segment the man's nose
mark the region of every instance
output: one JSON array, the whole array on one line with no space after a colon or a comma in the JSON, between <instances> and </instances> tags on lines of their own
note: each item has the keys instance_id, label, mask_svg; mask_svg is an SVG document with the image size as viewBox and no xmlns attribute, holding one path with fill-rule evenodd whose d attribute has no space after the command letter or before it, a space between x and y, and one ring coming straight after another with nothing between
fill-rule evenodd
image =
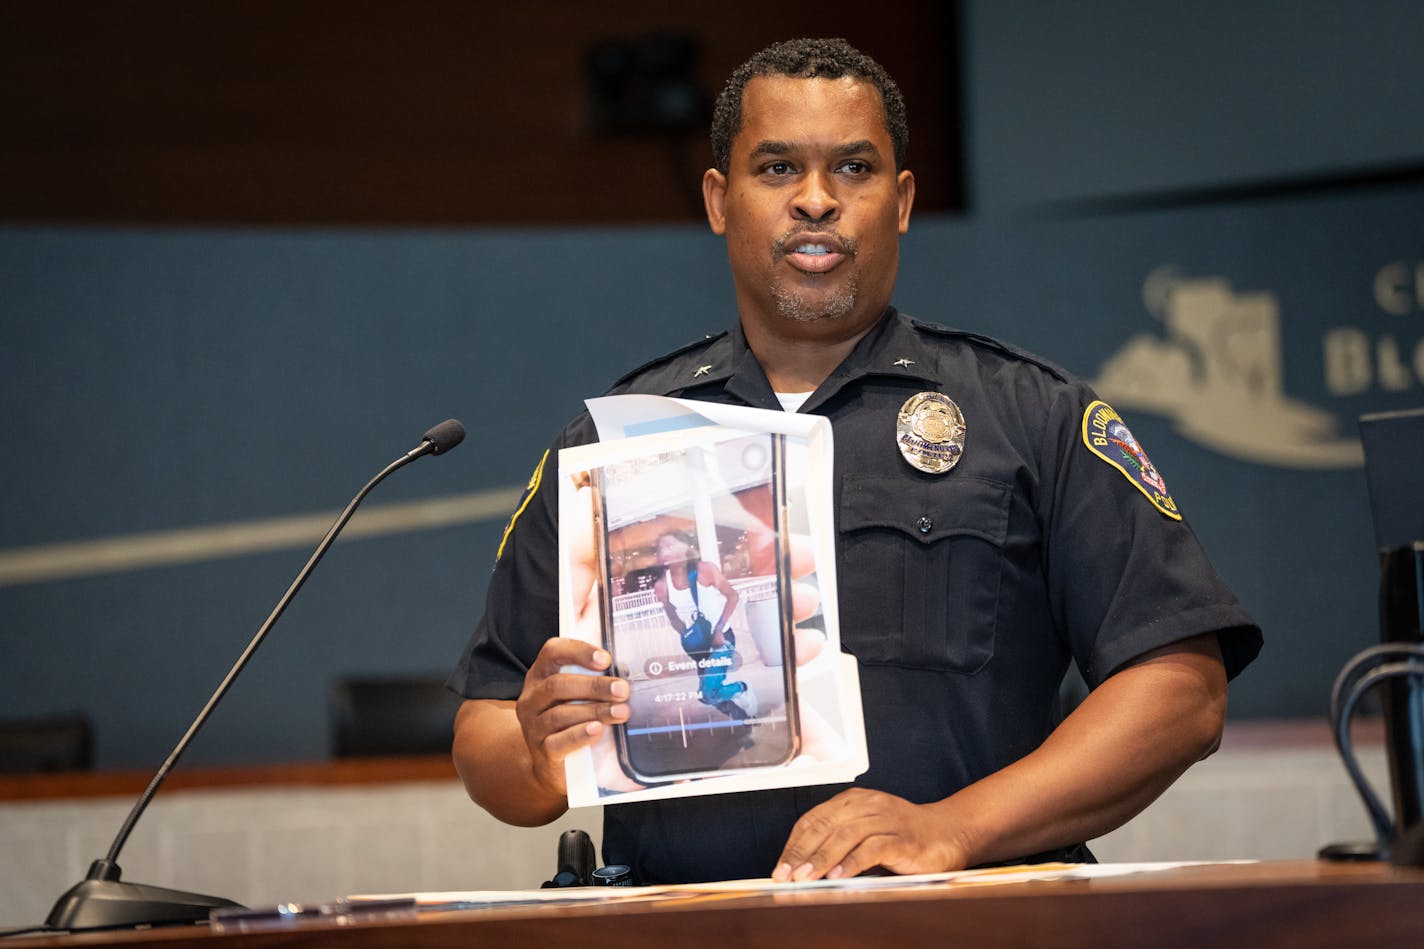
<instances>
[{"instance_id":1,"label":"man's nose","mask_svg":"<svg viewBox=\"0 0 1424 949\"><path fill-rule=\"evenodd\" d=\"M839 203L835 195L832 183L825 172L812 172L805 175L793 201L793 213L797 218L816 222L827 222L835 220L838 215Z\"/></svg>"}]
</instances>

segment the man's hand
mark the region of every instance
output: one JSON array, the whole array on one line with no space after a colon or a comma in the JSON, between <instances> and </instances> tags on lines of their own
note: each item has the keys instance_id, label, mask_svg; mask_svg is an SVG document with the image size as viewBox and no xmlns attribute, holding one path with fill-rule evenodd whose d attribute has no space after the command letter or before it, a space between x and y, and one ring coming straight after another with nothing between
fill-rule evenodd
<instances>
[{"instance_id":1,"label":"man's hand","mask_svg":"<svg viewBox=\"0 0 1424 949\"><path fill-rule=\"evenodd\" d=\"M618 764L610 725L628 721L629 683L606 674L610 666L609 652L598 647L600 615L591 497L586 478L577 478L572 510L565 528L571 533L568 592L577 606L570 637L547 639L526 674L519 699L468 699L456 714L453 754L454 764L471 798L500 820L522 826L539 826L555 819L567 810L567 785L563 761L572 753L596 744L594 762L599 788L634 791L640 787L624 774ZM803 756L814 759L837 751L830 731L803 709ZM797 621L815 614L820 604L815 585L792 583L793 615ZM793 535L790 540L793 577L803 577L815 567L810 539ZM824 636L813 631L796 629L798 663L806 663L824 648ZM669 618L677 627L676 610L665 603Z\"/></svg>"},{"instance_id":2,"label":"man's hand","mask_svg":"<svg viewBox=\"0 0 1424 949\"><path fill-rule=\"evenodd\" d=\"M772 878L780 882L851 877L878 866L900 874L934 872L959 868L962 864L944 812L944 802L917 806L901 798L881 792L853 787L807 812L795 824Z\"/></svg>"},{"instance_id":3,"label":"man's hand","mask_svg":"<svg viewBox=\"0 0 1424 949\"><path fill-rule=\"evenodd\" d=\"M807 812L794 826L773 877L778 881L849 877L877 866L899 873L944 871L1036 853L1097 837L1114 829L1147 806L1191 764L1212 752L1220 741L1226 706L1226 677L1216 633L1207 633L1148 651L1109 677L1033 752L936 803L918 806L884 793L854 788Z\"/></svg>"},{"instance_id":4,"label":"man's hand","mask_svg":"<svg viewBox=\"0 0 1424 949\"><path fill-rule=\"evenodd\" d=\"M564 758L600 739L608 724L627 721L630 689L627 681L598 673L608 669L612 660L606 651L581 641L563 638L547 639L526 676L523 689L515 705L515 713L528 750L535 780L549 792L566 796ZM585 671L568 671L572 666Z\"/></svg>"}]
</instances>

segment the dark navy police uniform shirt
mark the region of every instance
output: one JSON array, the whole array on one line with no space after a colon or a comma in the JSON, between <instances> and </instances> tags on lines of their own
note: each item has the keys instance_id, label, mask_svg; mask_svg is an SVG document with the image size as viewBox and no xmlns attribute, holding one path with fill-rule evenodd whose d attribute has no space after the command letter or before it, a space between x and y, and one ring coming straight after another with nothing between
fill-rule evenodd
<instances>
[{"instance_id":1,"label":"dark navy police uniform shirt","mask_svg":"<svg viewBox=\"0 0 1424 949\"><path fill-rule=\"evenodd\" d=\"M1088 448L1083 417L1097 399L1089 387L1046 362L988 338L918 322L891 309L800 409L830 418L834 430L837 561L842 647L859 659L870 767L855 783L923 804L941 799L1035 750L1059 722L1058 688L1071 656L1091 688L1148 650L1218 630L1228 675L1234 677L1261 648L1261 633L1215 571L1186 522L1166 515L1134 481ZM605 862L628 864L642 883L662 883L765 876L771 872L797 816L845 788L832 785L605 807ZM558 631L557 589L557 449L597 440L593 424L585 413L564 430L546 455L501 547L483 616L449 684L467 698L515 699L543 642ZM612 390L781 409L739 328L689 346L625 376ZM939 391L958 403L968 432L959 464L945 474L925 474L904 461L896 442L897 413L906 400L920 391Z\"/></svg>"}]
</instances>

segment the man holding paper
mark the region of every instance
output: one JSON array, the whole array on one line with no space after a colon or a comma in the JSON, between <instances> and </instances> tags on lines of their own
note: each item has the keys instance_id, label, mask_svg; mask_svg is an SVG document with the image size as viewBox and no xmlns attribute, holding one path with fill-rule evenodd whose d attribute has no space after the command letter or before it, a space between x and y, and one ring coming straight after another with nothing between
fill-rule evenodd
<instances>
[{"instance_id":1,"label":"man holding paper","mask_svg":"<svg viewBox=\"0 0 1424 949\"><path fill-rule=\"evenodd\" d=\"M1159 474L1121 419L1085 385L1048 363L989 338L915 321L891 307L900 236L908 229L916 182L904 163L908 134L900 91L878 65L840 40L798 40L767 48L737 70L719 99L713 126L714 166L702 179L709 225L726 240L739 308L735 326L635 370L612 390L813 413L829 418L834 432L836 549L842 647L859 661L870 768L852 786L809 787L617 805L605 809L604 849L607 862L631 864L640 883L773 876L780 881L851 876L879 866L898 873L940 871L1014 859L1091 859L1081 844L1124 823L1220 741L1228 680L1256 656L1261 634L1210 565ZM450 684L468 699L457 716L454 757L471 798L508 823L545 824L567 809L563 760L627 718L628 682L609 674L610 655L590 644L558 637L557 496L546 453L501 543L485 612ZM1056 690L1073 658L1092 692L1060 723ZM596 440L586 413L565 427L551 451Z\"/></svg>"}]
</instances>

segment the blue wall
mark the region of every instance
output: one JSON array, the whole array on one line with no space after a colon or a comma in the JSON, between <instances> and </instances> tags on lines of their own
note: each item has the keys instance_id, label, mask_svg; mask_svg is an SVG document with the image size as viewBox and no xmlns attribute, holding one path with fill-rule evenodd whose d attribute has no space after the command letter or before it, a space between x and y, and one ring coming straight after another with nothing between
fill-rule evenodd
<instances>
[{"instance_id":1,"label":"blue wall","mask_svg":"<svg viewBox=\"0 0 1424 949\"><path fill-rule=\"evenodd\" d=\"M701 227L545 231L343 232L58 229L0 228L0 559L50 545L337 510L368 476L447 415L463 418L472 436L457 452L401 471L367 502L371 506L520 486L561 421L628 367L734 318L723 247ZM1400 22L1405 3L1301 4L1289 22L1214 1L1183 14L1108 3L1097 16L1070 17L1056 4L967 4L974 216L917 219L905 241L898 303L915 315L1012 339L1091 379L1134 337L1171 338L1143 297L1149 274L1222 281L1236 295L1268 294L1278 311L1283 395L1320 411L1348 439L1360 412L1424 405L1424 295L1397 283L1424 260L1424 186L1414 185L1115 216L1055 217L1023 213L1062 201L1424 160L1424 129L1399 107L1424 84L1421 59L1398 54L1417 22ZM151 766L159 762L311 551L308 542L245 556L0 586L0 717L84 710L97 721L100 766ZM1242 460L1183 434L1182 417L1120 404L1216 561L1267 630L1267 651L1232 691L1233 715L1320 714L1334 670L1374 637L1374 564L1363 475L1358 467L1307 469ZM307 759L325 754L326 684L338 674L444 673L475 623L505 513L482 520L338 543L189 756L194 763ZM1368 374L1328 385L1327 340L1344 328L1367 344ZM1277 54L1222 79L1263 35L1275 38ZM1387 284L1391 313L1375 297L1382 268ZM1314 66L1332 49L1331 83ZM1379 369L1393 345L1401 373ZM1281 119L1269 130L1258 124L1263 108Z\"/></svg>"},{"instance_id":2,"label":"blue wall","mask_svg":"<svg viewBox=\"0 0 1424 949\"><path fill-rule=\"evenodd\" d=\"M458 451L398 473L369 504L520 485L557 425L624 367L729 321L732 311L721 245L697 227L622 232L314 235L0 231L5 469L4 548L337 509L364 479L444 416L463 417L473 435ZM1342 324L1397 337L1409 353L1424 340L1424 311L1403 317L1382 312L1371 295L1377 269L1393 260L1424 261L1424 188L1373 194L1100 219L1004 223L923 218L906 239L899 303L917 315L1010 338L1090 378L1130 335L1157 329L1141 298L1144 276L1165 264L1279 298L1288 394L1328 411L1347 435L1360 411L1424 404L1424 377L1403 391L1334 395L1325 387L1321 337ZM7 716L84 708L97 719L102 764L140 764L160 758L306 558L306 545L273 553L0 588L4 651L0 684ZM1269 633L1269 650L1232 696L1238 715L1317 714L1334 669L1373 636L1374 565L1361 470L1301 471L1236 461L1178 434L1167 417L1124 409L1210 551ZM478 612L501 517L480 523L339 543L191 754L194 761L306 758L324 753L325 683L336 674L439 671L451 663Z\"/></svg>"},{"instance_id":3,"label":"blue wall","mask_svg":"<svg viewBox=\"0 0 1424 949\"><path fill-rule=\"evenodd\" d=\"M1287 3L1252 0L1200 0L1180 4L1123 0L1064 3L1047 0L968 0L966 6L967 133L975 208L1004 212L1039 204L1248 183L1277 178L1307 178L1400 165L1419 166L1424 156L1424 126L1415 119L1423 76L1424 22L1416 0L1293 0Z\"/></svg>"},{"instance_id":4,"label":"blue wall","mask_svg":"<svg viewBox=\"0 0 1424 949\"><path fill-rule=\"evenodd\" d=\"M335 510L382 465L416 443L426 427L450 415L464 419L472 435L458 451L393 476L368 505L520 485L559 424L628 363L725 323L730 291L717 241L697 227L656 233L393 235L6 230L0 233L2 443L8 447L0 531L4 549ZM7 717L84 709L96 719L101 765L137 764L162 757L305 560L312 544L293 549L201 563L0 588L0 694ZM484 523L337 544L191 754L192 761L303 758L324 754L325 682L336 674L440 672L451 665L478 612L504 514Z\"/></svg>"}]
</instances>

